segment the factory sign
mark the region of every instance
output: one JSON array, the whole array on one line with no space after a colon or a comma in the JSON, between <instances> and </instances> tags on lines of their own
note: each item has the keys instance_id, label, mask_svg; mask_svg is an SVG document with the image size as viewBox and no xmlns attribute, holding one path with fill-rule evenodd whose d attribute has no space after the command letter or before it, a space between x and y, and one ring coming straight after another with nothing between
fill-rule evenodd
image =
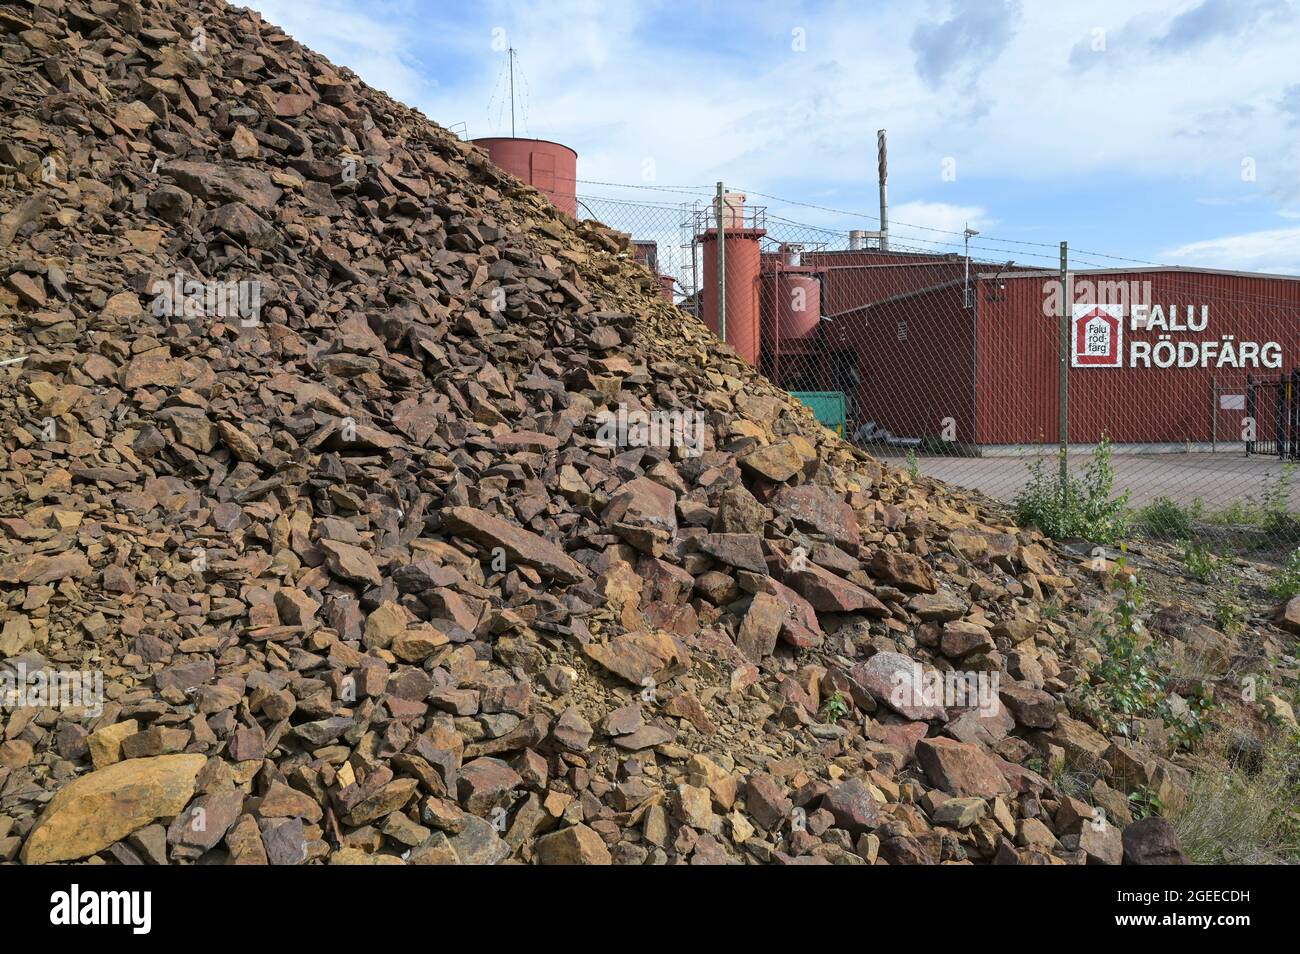
<instances>
[{"instance_id":1,"label":"factory sign","mask_svg":"<svg viewBox=\"0 0 1300 954\"><path fill-rule=\"evenodd\" d=\"M1073 309L1072 346L1072 367L1122 368L1123 308L1119 305L1093 304L1074 304Z\"/></svg>"},{"instance_id":2,"label":"factory sign","mask_svg":"<svg viewBox=\"0 0 1300 954\"><path fill-rule=\"evenodd\" d=\"M1133 306L1129 330L1131 334L1129 364L1130 368L1185 369L1280 369L1283 363L1282 344L1276 340L1256 340L1243 334L1210 332L1204 339L1174 336L1207 333L1210 323L1209 305L1185 306L1185 318L1180 317L1179 307L1171 304L1166 312L1160 305Z\"/></svg>"}]
</instances>

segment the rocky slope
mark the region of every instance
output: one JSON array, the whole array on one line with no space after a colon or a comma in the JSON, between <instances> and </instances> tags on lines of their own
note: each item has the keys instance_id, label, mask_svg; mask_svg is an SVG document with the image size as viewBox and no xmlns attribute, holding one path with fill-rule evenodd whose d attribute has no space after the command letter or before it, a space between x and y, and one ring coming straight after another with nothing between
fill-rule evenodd
<instances>
[{"instance_id":1,"label":"rocky slope","mask_svg":"<svg viewBox=\"0 0 1300 954\"><path fill-rule=\"evenodd\" d=\"M1101 734L1067 708L1087 640L1040 607L1070 602L1079 575L1067 555L973 501L879 464L836 438L658 295L654 277L632 262L626 236L563 216L456 137L317 56L253 13L216 3L44 1L0 6L0 358L26 357L0 369L0 668L103 673L103 709L11 704L0 713L0 859L37 863L92 858L128 863L782 863L1095 862L1178 860L1178 845L1161 819L1131 822L1123 788L1178 781L1172 761ZM703 447L609 442L600 414L620 408L701 415ZM989 706L894 691L951 671L1000 677ZM1089 771L1096 783L1075 798L1051 781L1067 767Z\"/></svg>"}]
</instances>

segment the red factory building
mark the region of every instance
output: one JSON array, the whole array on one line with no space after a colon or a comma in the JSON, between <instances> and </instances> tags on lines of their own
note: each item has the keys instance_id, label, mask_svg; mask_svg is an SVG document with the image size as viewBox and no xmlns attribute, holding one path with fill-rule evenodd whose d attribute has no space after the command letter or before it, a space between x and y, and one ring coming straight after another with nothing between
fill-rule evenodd
<instances>
[{"instance_id":1,"label":"red factory building","mask_svg":"<svg viewBox=\"0 0 1300 954\"><path fill-rule=\"evenodd\" d=\"M976 453L1058 442L1061 339L1059 274L1054 270L970 263L958 254L922 254L871 248L808 251L767 241L760 214L745 209L737 196L724 232L727 274L726 337L747 360L788 391L844 394L846 434L884 434L905 442L940 442ZM1253 418L1260 440L1272 440L1284 418L1300 426L1300 378L1292 392L1281 383L1300 362L1300 277L1173 267L1071 271L1068 301L1070 347L1067 357L1070 441L1089 445L1102 439L1152 449L1241 443L1246 417ZM716 333L716 228L700 233L703 261L702 318Z\"/></svg>"},{"instance_id":2,"label":"red factory building","mask_svg":"<svg viewBox=\"0 0 1300 954\"><path fill-rule=\"evenodd\" d=\"M1070 272L1069 436L1072 443L1094 444L1105 436L1120 445L1204 445L1239 442L1250 409L1262 438L1277 431L1278 384L1300 361L1300 278L1167 267ZM1060 317L1058 274L1041 270L990 272L984 267L970 276L876 300L836 319L822 334L827 348L854 353L860 380L853 414L860 421L872 420L896 435L916 438L939 437L978 449L1058 442L1059 438Z\"/></svg>"}]
</instances>

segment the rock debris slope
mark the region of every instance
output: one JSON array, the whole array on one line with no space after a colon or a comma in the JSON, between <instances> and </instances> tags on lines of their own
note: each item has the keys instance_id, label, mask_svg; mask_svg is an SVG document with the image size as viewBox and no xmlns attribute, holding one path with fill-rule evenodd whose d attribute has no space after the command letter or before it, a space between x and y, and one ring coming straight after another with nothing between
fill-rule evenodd
<instances>
[{"instance_id":1,"label":"rock debris slope","mask_svg":"<svg viewBox=\"0 0 1300 954\"><path fill-rule=\"evenodd\" d=\"M627 237L590 222L575 224L449 133L306 49L252 12L215 3L47 1L0 5L0 357L19 357L0 381L0 658L5 671L102 673L103 707L8 705L0 753L0 859L37 863L92 858L125 863L757 863L1115 862L1179 856L1159 820L1123 827L1124 797L1101 780L1090 805L1062 795L1037 771L1067 760L1109 775L1116 746L1067 712L1060 699L1078 674L1070 633L1038 612L1040 600L1072 586L1042 542L939 487L918 484L842 443L657 294L655 279L630 259ZM599 428L617 409L700 414L702 448L610 442ZM991 707L893 693L921 670L998 674ZM1115 824L1094 823L1109 798Z\"/></svg>"}]
</instances>

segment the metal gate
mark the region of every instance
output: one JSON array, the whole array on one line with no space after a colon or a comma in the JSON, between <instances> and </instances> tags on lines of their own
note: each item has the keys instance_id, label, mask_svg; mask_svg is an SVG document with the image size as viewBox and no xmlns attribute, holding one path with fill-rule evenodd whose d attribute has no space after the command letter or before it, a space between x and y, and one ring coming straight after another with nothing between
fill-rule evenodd
<instances>
[{"instance_id":1,"label":"metal gate","mask_svg":"<svg viewBox=\"0 0 1300 954\"><path fill-rule=\"evenodd\" d=\"M1276 378L1257 380L1252 375L1247 375L1246 394L1246 418L1254 423L1254 440L1246 441L1246 455L1275 456L1281 459L1300 459L1300 369L1293 369L1289 375L1280 375Z\"/></svg>"}]
</instances>

